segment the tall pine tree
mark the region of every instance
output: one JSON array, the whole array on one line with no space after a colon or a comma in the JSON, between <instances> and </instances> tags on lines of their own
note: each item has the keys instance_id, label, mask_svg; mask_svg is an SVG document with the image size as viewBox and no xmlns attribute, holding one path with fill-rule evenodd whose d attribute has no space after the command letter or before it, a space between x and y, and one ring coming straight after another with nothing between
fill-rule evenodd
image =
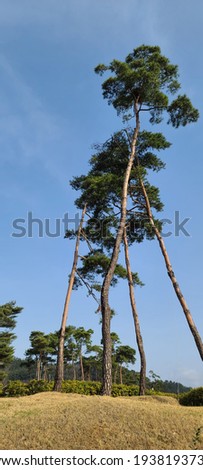
<instances>
[{"instance_id":1,"label":"tall pine tree","mask_svg":"<svg viewBox=\"0 0 203 470\"><path fill-rule=\"evenodd\" d=\"M96 145L95 152L90 161L90 170L88 174L73 179L72 184L73 188L81 191L81 196L75 201L78 208L82 207L85 199L88 203L88 213L89 217L85 229L85 238L91 241L91 251L88 256L82 257L83 267L78 270L89 282L90 287L99 286L95 275L102 274L103 279L110 263L110 256L115 242L116 232L119 222L121 203L121 194L125 169L128 163L128 157L130 150L130 144L131 130L125 129L113 135L104 145ZM137 308L135 301L134 288L135 284L141 284L137 274L131 272L128 250L128 245L134 242L141 242L145 237L151 240L155 235L147 216L144 197L140 186L139 175L142 166L142 174L147 186L151 206L159 212L163 206L159 198L158 188L150 185L147 179L147 171L160 171L165 165L156 153L170 146L162 134L143 131L138 135L137 150L140 161L139 169L134 166L131 172L128 189L128 201L125 234L123 238L125 249L126 269L117 264L110 285L114 285L118 278L128 279L129 287L129 292L141 365L140 374L140 395L145 394L146 361ZM92 243L98 245L100 250L93 249ZM155 224L160 229L161 225L156 219ZM103 251L107 250L108 257Z\"/></svg>"},{"instance_id":2,"label":"tall pine tree","mask_svg":"<svg viewBox=\"0 0 203 470\"><path fill-rule=\"evenodd\" d=\"M102 326L104 346L103 369L103 395L110 395L112 383L111 350L109 293L111 282L117 262L121 243L123 239L127 216L127 198L130 175L136 158L137 146L137 142L141 125L141 115L149 113L150 121L151 124L159 124L162 120L165 114L169 116L167 123L175 127L197 121L199 114L197 110L193 107L189 99L186 95L180 95L176 96L174 100L170 100L172 95L177 95L180 86L178 79L178 67L170 63L169 59L162 55L159 46L148 46L142 45L127 56L124 62L113 60L108 66L101 64L96 67L95 72L101 75L109 71L110 75L102 84L103 94L104 98L115 108L118 114L122 116L124 120L135 118L135 124L130 141L130 151L128 155L128 163L125 171L122 189L121 202L121 210L120 219L110 263L103 283L101 295L101 304L103 321ZM188 309L182 304L183 309L190 327L190 312L188 316ZM142 181L142 175L140 175L140 185ZM173 282L174 288L176 291L175 281ZM202 347L202 343L198 346Z\"/></svg>"}]
</instances>

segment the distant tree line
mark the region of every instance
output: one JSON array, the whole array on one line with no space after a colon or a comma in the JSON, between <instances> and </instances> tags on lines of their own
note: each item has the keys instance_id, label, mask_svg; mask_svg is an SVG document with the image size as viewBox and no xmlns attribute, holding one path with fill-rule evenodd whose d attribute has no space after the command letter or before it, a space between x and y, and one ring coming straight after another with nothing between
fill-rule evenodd
<instances>
[{"instance_id":1,"label":"distant tree line","mask_svg":"<svg viewBox=\"0 0 203 470\"><path fill-rule=\"evenodd\" d=\"M58 350L58 345L59 331L47 334L40 331L32 331L29 338L30 342L30 347L25 352L25 359L14 357L10 359L5 366L4 373L4 379L7 374L7 380L19 380L26 382L32 379L52 381L54 379L55 373ZM102 345L98 345L92 344L92 334L94 333L92 329L85 330L83 327L76 327L71 325L66 328L64 343L64 379L71 380L102 381ZM113 383L118 383L128 385L139 385L140 374L134 370L128 368L129 364L134 364L136 359L136 353L134 349L127 345L122 345L118 336L115 332L111 332L112 347ZM177 393L181 393L189 390L189 388L171 381L162 381L159 376L150 370L146 382L147 388L165 392Z\"/></svg>"},{"instance_id":2,"label":"distant tree line","mask_svg":"<svg viewBox=\"0 0 203 470\"><path fill-rule=\"evenodd\" d=\"M33 364L28 366L26 359L14 357L7 369L7 380L20 380L23 382L28 382L28 381L36 378L36 368L35 364ZM152 378L149 372L149 376L146 380L147 389L154 389L154 390L166 393L183 393L188 391L192 388L184 386L180 383L172 381L166 380L164 381L159 378L155 382ZM139 372L123 367L123 384L128 385L139 385ZM100 370L98 375L98 366L94 373L94 367L93 365L91 378L96 381L101 381L101 366ZM67 365L65 368L65 380L72 380L72 370ZM49 369L49 373L48 376L51 381L54 377L55 371L55 367L53 364ZM76 363L76 378L80 378L80 372L79 365L80 364ZM89 380L89 371L85 366L85 380ZM113 383L119 383L119 377L115 378L115 373L113 379L117 381ZM85 356L84 358L84 365L85 363Z\"/></svg>"}]
</instances>

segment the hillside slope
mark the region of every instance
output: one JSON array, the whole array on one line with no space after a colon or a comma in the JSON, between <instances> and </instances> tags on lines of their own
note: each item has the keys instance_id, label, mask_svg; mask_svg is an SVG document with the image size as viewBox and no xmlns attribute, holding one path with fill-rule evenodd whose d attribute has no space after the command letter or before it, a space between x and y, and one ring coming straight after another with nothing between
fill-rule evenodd
<instances>
[{"instance_id":1,"label":"hillside slope","mask_svg":"<svg viewBox=\"0 0 203 470\"><path fill-rule=\"evenodd\" d=\"M181 407L175 399L166 397L123 397L115 398L95 396L84 396L72 394L63 394L51 392L46 392L31 396L15 398L0 398L0 420L2 424L2 430L0 434L0 449L117 449L202 449L203 443L203 408L193 408Z\"/></svg>"}]
</instances>

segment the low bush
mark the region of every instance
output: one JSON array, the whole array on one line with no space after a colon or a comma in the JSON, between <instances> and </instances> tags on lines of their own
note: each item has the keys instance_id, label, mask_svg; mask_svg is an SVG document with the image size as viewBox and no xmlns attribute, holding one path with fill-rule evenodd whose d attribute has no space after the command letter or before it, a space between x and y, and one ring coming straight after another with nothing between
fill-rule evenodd
<instances>
[{"instance_id":1,"label":"low bush","mask_svg":"<svg viewBox=\"0 0 203 470\"><path fill-rule=\"evenodd\" d=\"M200 388L193 389L190 391L181 395L179 399L179 403L184 406L203 406L203 387L198 387Z\"/></svg>"},{"instance_id":2,"label":"low bush","mask_svg":"<svg viewBox=\"0 0 203 470\"><path fill-rule=\"evenodd\" d=\"M163 392L150 389L147 389L146 391L146 395L155 396L166 396L174 398L178 399L178 395L174 393L167 392Z\"/></svg>"},{"instance_id":3,"label":"low bush","mask_svg":"<svg viewBox=\"0 0 203 470\"><path fill-rule=\"evenodd\" d=\"M47 391L53 391L53 389L54 383L43 380L38 380L34 379L30 381L27 384L28 393L29 395Z\"/></svg>"},{"instance_id":4,"label":"low bush","mask_svg":"<svg viewBox=\"0 0 203 470\"><path fill-rule=\"evenodd\" d=\"M67 393L75 393L87 395L99 395L101 392L101 383L99 382L89 382L73 380L74 381L68 380L63 382L62 387L62 392Z\"/></svg>"},{"instance_id":5,"label":"low bush","mask_svg":"<svg viewBox=\"0 0 203 470\"><path fill-rule=\"evenodd\" d=\"M20 396L30 395L46 391L52 391L53 389L53 382L49 382L42 380L38 380L34 379L26 383L19 381L21 380L9 381L4 387L3 385L2 395L5 396L15 397Z\"/></svg>"},{"instance_id":6,"label":"low bush","mask_svg":"<svg viewBox=\"0 0 203 470\"><path fill-rule=\"evenodd\" d=\"M33 379L27 383L24 383L19 380L9 381L7 385L3 387L2 396L20 396L31 395L42 392L53 391L54 383L42 380ZM73 393L85 395L101 395L102 385L100 382L71 380L67 380L62 382L62 393ZM113 384L112 389L112 397L127 396L138 396L139 392L139 386L135 385ZM146 390L146 395L170 396L176 398L177 398L177 395L172 393L164 393L159 391L151 390Z\"/></svg>"},{"instance_id":7,"label":"low bush","mask_svg":"<svg viewBox=\"0 0 203 470\"><path fill-rule=\"evenodd\" d=\"M28 389L27 384L24 383L19 380L14 380L16 381L9 381L4 387L3 385L3 390L2 392L3 396L16 397L20 396L24 396L28 394Z\"/></svg>"},{"instance_id":8,"label":"low bush","mask_svg":"<svg viewBox=\"0 0 203 470\"><path fill-rule=\"evenodd\" d=\"M139 392L139 387L136 385L129 385L113 384L112 389L112 395L113 397L124 396L138 396Z\"/></svg>"}]
</instances>

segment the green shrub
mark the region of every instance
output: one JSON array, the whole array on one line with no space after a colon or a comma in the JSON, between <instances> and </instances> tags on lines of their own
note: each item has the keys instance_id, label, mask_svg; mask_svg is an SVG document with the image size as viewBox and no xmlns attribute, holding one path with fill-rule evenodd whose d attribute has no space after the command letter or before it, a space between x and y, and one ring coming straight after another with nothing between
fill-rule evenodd
<instances>
[{"instance_id":1,"label":"green shrub","mask_svg":"<svg viewBox=\"0 0 203 470\"><path fill-rule=\"evenodd\" d=\"M24 383L19 380L15 380L17 381L10 381L4 386L3 387L3 396L16 397L20 396L24 396L28 394L29 393L28 391L27 384Z\"/></svg>"},{"instance_id":2,"label":"green shrub","mask_svg":"<svg viewBox=\"0 0 203 470\"><path fill-rule=\"evenodd\" d=\"M89 382L81 381L73 380L75 381L68 380L67 381L63 381L62 386L62 392L67 393L74 393L88 395L97 395L101 393L101 383L99 382Z\"/></svg>"},{"instance_id":3,"label":"green shrub","mask_svg":"<svg viewBox=\"0 0 203 470\"><path fill-rule=\"evenodd\" d=\"M3 387L3 396L17 396L32 395L37 393L49 391L53 391L54 382L49 382L42 380L38 380L34 379L25 384L19 380L13 381L9 381L7 385ZM67 380L62 382L62 392L67 393L73 393L85 395L101 395L102 385L100 382L71 380ZM113 384L112 389L112 397L127 396L138 396L139 392L139 385L129 385ZM166 393L158 391L152 390L146 390L146 395L150 395L169 396L177 398L177 395L172 393Z\"/></svg>"},{"instance_id":4,"label":"green shrub","mask_svg":"<svg viewBox=\"0 0 203 470\"><path fill-rule=\"evenodd\" d=\"M146 395L148 395L155 396L153 395L160 396L166 396L178 399L178 395L174 393L167 392L163 392L150 389L147 389L146 391Z\"/></svg>"},{"instance_id":5,"label":"green shrub","mask_svg":"<svg viewBox=\"0 0 203 470\"><path fill-rule=\"evenodd\" d=\"M17 396L21 396L30 395L38 393L45 391L52 391L53 389L53 382L47 382L43 380L38 380L34 379L26 383L19 381L21 380L9 381L8 384L3 387L3 390L2 395L4 396L8 396L12 397Z\"/></svg>"},{"instance_id":6,"label":"green shrub","mask_svg":"<svg viewBox=\"0 0 203 470\"><path fill-rule=\"evenodd\" d=\"M203 406L203 387L198 387L200 388L192 389L190 392L182 394L179 399L179 403L184 406Z\"/></svg>"},{"instance_id":7,"label":"green shrub","mask_svg":"<svg viewBox=\"0 0 203 470\"><path fill-rule=\"evenodd\" d=\"M138 396L139 391L139 387L136 385L129 385L113 384L112 387L112 395L113 397L124 396Z\"/></svg>"},{"instance_id":8,"label":"green shrub","mask_svg":"<svg viewBox=\"0 0 203 470\"><path fill-rule=\"evenodd\" d=\"M100 382L93 382L79 381L75 380L75 381L68 380L63 382L62 387L62 392L69 393L76 393L86 395L97 395L101 394L101 392L102 386ZM112 389L112 395L113 397L122 396L133 396L138 395L139 387L135 385L129 385L131 386L117 384L113 384Z\"/></svg>"},{"instance_id":9,"label":"green shrub","mask_svg":"<svg viewBox=\"0 0 203 470\"><path fill-rule=\"evenodd\" d=\"M29 381L27 385L28 393L29 395L47 391L53 391L53 387L54 383L52 382L48 382L44 380L38 380L34 379L30 381Z\"/></svg>"}]
</instances>

